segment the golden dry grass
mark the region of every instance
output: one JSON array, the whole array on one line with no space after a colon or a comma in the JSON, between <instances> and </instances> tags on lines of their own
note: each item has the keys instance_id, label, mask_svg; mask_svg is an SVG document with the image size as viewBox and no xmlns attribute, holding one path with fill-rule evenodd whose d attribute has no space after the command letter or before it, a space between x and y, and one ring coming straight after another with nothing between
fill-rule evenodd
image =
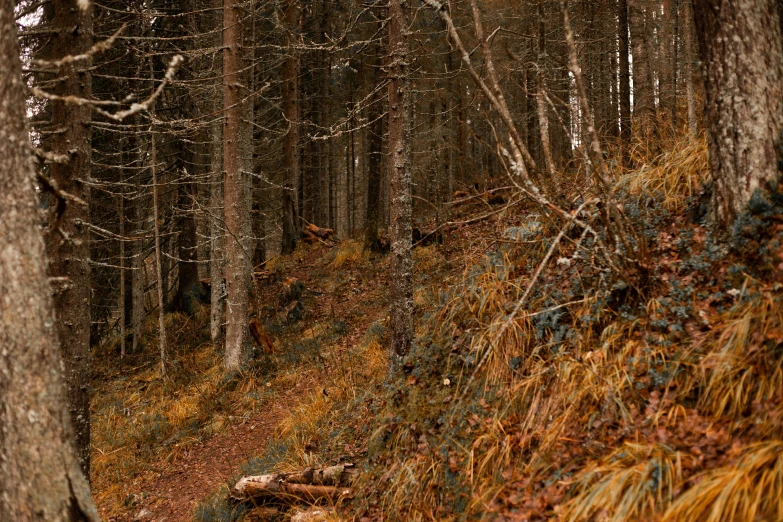
<instances>
[{"instance_id":1,"label":"golden dry grass","mask_svg":"<svg viewBox=\"0 0 783 522\"><path fill-rule=\"evenodd\" d=\"M771 520L783 520L783 441L773 440L754 444L747 448L736 463L707 472L696 478L696 483L676 499L662 519L667 522L693 521L710 522Z\"/></svg>"},{"instance_id":2,"label":"golden dry grass","mask_svg":"<svg viewBox=\"0 0 783 522\"><path fill-rule=\"evenodd\" d=\"M573 486L574 496L563 506L562 519L571 522L599 519L609 522L648 519L670 503L682 479L682 454L664 445L652 445L625 443L608 457L588 466L579 473Z\"/></svg>"},{"instance_id":3,"label":"golden dry grass","mask_svg":"<svg viewBox=\"0 0 783 522\"><path fill-rule=\"evenodd\" d=\"M350 239L341 242L336 248L333 259L330 266L335 269L343 268L347 266L351 267L355 267L364 261L369 260L369 251L365 251L362 242Z\"/></svg>"},{"instance_id":4,"label":"golden dry grass","mask_svg":"<svg viewBox=\"0 0 783 522\"><path fill-rule=\"evenodd\" d=\"M643 196L647 197L652 196L659 198L667 209L672 210L681 208L686 199L695 194L702 182L709 178L709 167L706 140L702 137L694 138L687 134L670 140L664 148L664 152L654 156L644 154L639 156L639 162L643 165L621 177L618 184L621 188L625 188L629 194L639 197Z\"/></svg>"}]
</instances>

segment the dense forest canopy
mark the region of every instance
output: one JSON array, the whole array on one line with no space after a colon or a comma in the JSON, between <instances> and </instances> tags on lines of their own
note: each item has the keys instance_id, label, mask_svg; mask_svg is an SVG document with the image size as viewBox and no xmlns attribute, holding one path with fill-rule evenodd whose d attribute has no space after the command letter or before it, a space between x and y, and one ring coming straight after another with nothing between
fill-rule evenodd
<instances>
[{"instance_id":1,"label":"dense forest canopy","mask_svg":"<svg viewBox=\"0 0 783 522\"><path fill-rule=\"evenodd\" d=\"M184 481L204 502L195 512L199 520L275 519L436 520L499 519L722 520L782 519L783 419L783 191L780 185L783 123L783 2L774 0L372 0L0 0L0 521L129 519L190 520L194 506L148 499L140 488L162 488L167 474L144 475L161 463L191 462L200 444L228 445L225 426L254 426L258 417L277 426L249 449L246 476L225 493L213 482ZM293 413L282 419L271 407L283 401ZM301 502L323 506L293 513ZM217 459L202 446L203 463Z\"/></svg>"}]
</instances>

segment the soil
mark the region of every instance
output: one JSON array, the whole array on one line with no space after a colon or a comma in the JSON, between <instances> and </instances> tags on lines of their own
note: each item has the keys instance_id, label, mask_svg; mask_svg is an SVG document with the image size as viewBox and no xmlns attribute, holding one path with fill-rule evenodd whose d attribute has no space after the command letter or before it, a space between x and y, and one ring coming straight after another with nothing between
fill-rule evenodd
<instances>
[{"instance_id":1,"label":"soil","mask_svg":"<svg viewBox=\"0 0 783 522\"><path fill-rule=\"evenodd\" d=\"M313 383L299 382L292 388L282 392L270 410L264 411L237 425L229 426L221 433L192 448L182 457L147 485L142 498L127 517L108 519L116 521L184 522L192 520L194 507L223 483L227 483L239 473L239 467L251 457L263 451L279 421L285 417L286 413L311 387Z\"/></svg>"},{"instance_id":2,"label":"soil","mask_svg":"<svg viewBox=\"0 0 783 522\"><path fill-rule=\"evenodd\" d=\"M145 474L138 488L139 492L126 499L126 515L105 518L112 522L183 522L192 520L195 507L218 489L239 475L240 467L252 457L261 454L273 436L277 425L301 399L308 396L316 383L305 380L290 388L280 391L270 407L237 424L226 426L223 431L192 447L168 463L161 462L159 472ZM303 257L289 265L285 276L302 282L306 290L314 293L315 297L303 320L313 322L331 317L345 319L350 329L344 340L345 345L358 342L370 324L382 314L384 307L379 305L388 285L383 268L387 262L387 258L371 263L370 275L349 265L334 271L323 257L330 248L310 248ZM259 302L276 302L280 291L279 283L266 282L261 284ZM322 287L329 280L332 286L329 290Z\"/></svg>"}]
</instances>

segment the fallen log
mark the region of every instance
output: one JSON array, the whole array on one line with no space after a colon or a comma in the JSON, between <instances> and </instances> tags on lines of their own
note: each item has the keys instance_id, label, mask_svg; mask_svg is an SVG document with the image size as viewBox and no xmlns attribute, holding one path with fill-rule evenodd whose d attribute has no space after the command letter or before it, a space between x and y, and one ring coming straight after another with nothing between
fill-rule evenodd
<instances>
[{"instance_id":1,"label":"fallen log","mask_svg":"<svg viewBox=\"0 0 783 522\"><path fill-rule=\"evenodd\" d=\"M279 473L244 477L237 482L230 492L230 497L234 500L240 502L257 501L261 499L270 499L292 503L301 501L312 502L325 499L333 502L353 495L353 490L347 486L358 473L353 463L317 469L308 469L293 473Z\"/></svg>"},{"instance_id":2,"label":"fallen log","mask_svg":"<svg viewBox=\"0 0 783 522\"><path fill-rule=\"evenodd\" d=\"M301 232L301 239L305 242L310 244L318 242L322 242L332 237L335 233L333 229L322 228L312 224L308 224Z\"/></svg>"},{"instance_id":3,"label":"fallen log","mask_svg":"<svg viewBox=\"0 0 783 522\"><path fill-rule=\"evenodd\" d=\"M296 512L291 518L291 522L324 522L328 520L329 516L334 514L334 509L313 507L303 511Z\"/></svg>"}]
</instances>

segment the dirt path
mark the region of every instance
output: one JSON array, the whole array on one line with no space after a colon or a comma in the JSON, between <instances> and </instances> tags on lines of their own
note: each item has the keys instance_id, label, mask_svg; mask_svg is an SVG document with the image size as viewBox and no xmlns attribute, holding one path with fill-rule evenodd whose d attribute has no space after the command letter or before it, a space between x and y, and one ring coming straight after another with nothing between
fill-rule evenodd
<instances>
[{"instance_id":1,"label":"dirt path","mask_svg":"<svg viewBox=\"0 0 783 522\"><path fill-rule=\"evenodd\" d=\"M238 473L240 466L253 456L261 453L273 434L275 428L288 412L311 387L311 383L299 382L294 387L282 392L268 409L253 416L240 424L228 426L225 431L191 448L184 456L173 463L146 487L145 496L133 509L127 518L110 518L114 521L179 522L188 522L192 520L195 507L222 484L228 481Z\"/></svg>"},{"instance_id":2,"label":"dirt path","mask_svg":"<svg viewBox=\"0 0 783 522\"><path fill-rule=\"evenodd\" d=\"M143 481L143 492L124 516L107 518L111 522L191 522L196 506L239 473L239 467L253 457L262 453L273 436L276 427L299 402L311 392L315 385L306 379L289 388L281 390L276 397L268 402L269 406L246 421L226 427L224 431L191 448L172 462L161 463L158 473L147 475ZM382 313L377 304L370 305L384 285L385 278L380 274L365 278L357 270L346 267L341 270L345 280L339 294L315 290L318 294L305 320L314 323L330 316L345 318L353 317L349 333L342 342L346 345L358 342L371 322ZM310 251L308 257L291 266L287 276L301 280L308 289L319 289L329 276L330 269L316 269L320 259L328 249ZM278 285L270 285L263 290L270 296L261 296L268 302L275 302Z\"/></svg>"}]
</instances>

